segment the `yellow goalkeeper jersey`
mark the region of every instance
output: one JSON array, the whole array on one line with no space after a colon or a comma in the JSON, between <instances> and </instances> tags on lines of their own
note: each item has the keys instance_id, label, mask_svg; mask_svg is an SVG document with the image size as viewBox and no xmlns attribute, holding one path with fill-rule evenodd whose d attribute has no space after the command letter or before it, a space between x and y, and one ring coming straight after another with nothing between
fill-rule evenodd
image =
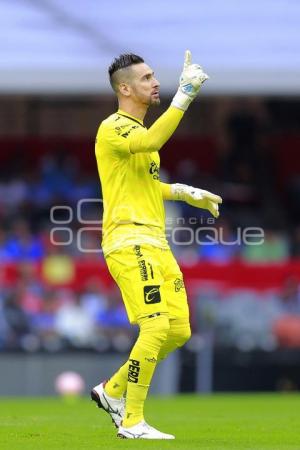
<instances>
[{"instance_id":1,"label":"yellow goalkeeper jersey","mask_svg":"<svg viewBox=\"0 0 300 450\"><path fill-rule=\"evenodd\" d=\"M163 184L159 180L160 157L158 151L176 128L183 114L181 110L171 107L148 130L144 127L143 122L120 110L110 116L101 123L97 134L95 151L102 190L103 202L102 245L104 256L120 248L131 245L139 245L145 243L164 248L169 247L165 235L165 213L163 201Z\"/></svg>"}]
</instances>

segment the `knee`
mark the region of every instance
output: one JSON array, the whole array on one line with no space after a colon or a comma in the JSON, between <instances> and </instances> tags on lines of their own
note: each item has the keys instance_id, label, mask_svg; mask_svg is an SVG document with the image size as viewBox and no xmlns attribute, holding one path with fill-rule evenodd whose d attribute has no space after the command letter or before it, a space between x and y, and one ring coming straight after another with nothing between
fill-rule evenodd
<instances>
[{"instance_id":1,"label":"knee","mask_svg":"<svg viewBox=\"0 0 300 450\"><path fill-rule=\"evenodd\" d=\"M183 334L182 336L183 340L183 344L182 345L184 344L191 338L192 334L191 328L189 324L185 329Z\"/></svg>"},{"instance_id":2,"label":"knee","mask_svg":"<svg viewBox=\"0 0 300 450\"><path fill-rule=\"evenodd\" d=\"M162 315L154 319L153 328L153 333L154 335L160 342L162 344L166 341L170 330L170 325L168 317Z\"/></svg>"},{"instance_id":3,"label":"knee","mask_svg":"<svg viewBox=\"0 0 300 450\"><path fill-rule=\"evenodd\" d=\"M142 333L146 334L146 333L158 341L161 346L167 339L170 329L170 324L168 316L162 314L154 318L148 319L147 319L141 323L140 328Z\"/></svg>"},{"instance_id":4,"label":"knee","mask_svg":"<svg viewBox=\"0 0 300 450\"><path fill-rule=\"evenodd\" d=\"M183 322L175 323L174 322L173 327L171 324L170 335L170 339L174 340L174 343L175 341L177 347L181 347L182 346L190 339L191 335L191 330L190 325L188 321Z\"/></svg>"},{"instance_id":5,"label":"knee","mask_svg":"<svg viewBox=\"0 0 300 450\"><path fill-rule=\"evenodd\" d=\"M181 344L178 346L181 346L185 344L191 337L191 329L189 323L182 331L180 337Z\"/></svg>"}]
</instances>

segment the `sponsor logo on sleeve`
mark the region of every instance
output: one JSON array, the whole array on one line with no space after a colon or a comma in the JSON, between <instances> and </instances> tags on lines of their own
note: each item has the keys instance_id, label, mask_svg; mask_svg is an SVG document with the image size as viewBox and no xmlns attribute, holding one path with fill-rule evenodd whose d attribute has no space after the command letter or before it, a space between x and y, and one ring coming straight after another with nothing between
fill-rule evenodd
<instances>
[{"instance_id":1,"label":"sponsor logo on sleeve","mask_svg":"<svg viewBox=\"0 0 300 450\"><path fill-rule=\"evenodd\" d=\"M179 292L182 289L184 289L184 283L182 279L178 278L174 280L175 290L175 292Z\"/></svg>"}]
</instances>

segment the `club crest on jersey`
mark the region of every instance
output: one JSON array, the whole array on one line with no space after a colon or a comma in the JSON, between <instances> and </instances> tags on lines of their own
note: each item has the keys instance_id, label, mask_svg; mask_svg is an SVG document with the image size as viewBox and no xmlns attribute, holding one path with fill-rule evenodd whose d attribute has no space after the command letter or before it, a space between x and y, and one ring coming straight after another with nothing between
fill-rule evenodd
<instances>
[{"instance_id":1,"label":"club crest on jersey","mask_svg":"<svg viewBox=\"0 0 300 450\"><path fill-rule=\"evenodd\" d=\"M152 161L150 165L149 173L152 175L153 179L158 180L159 180L159 168L160 168L158 164L154 161Z\"/></svg>"},{"instance_id":2,"label":"club crest on jersey","mask_svg":"<svg viewBox=\"0 0 300 450\"><path fill-rule=\"evenodd\" d=\"M144 286L144 300L146 304L152 304L159 303L161 302L160 287L159 285L150 285L152 286L147 285L149 286Z\"/></svg>"}]
</instances>

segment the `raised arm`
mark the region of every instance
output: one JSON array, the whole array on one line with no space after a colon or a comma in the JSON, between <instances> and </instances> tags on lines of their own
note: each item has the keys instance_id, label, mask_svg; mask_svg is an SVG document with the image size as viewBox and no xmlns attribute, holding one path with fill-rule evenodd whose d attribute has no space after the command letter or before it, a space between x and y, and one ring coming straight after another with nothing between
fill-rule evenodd
<instances>
[{"instance_id":1,"label":"raised arm","mask_svg":"<svg viewBox=\"0 0 300 450\"><path fill-rule=\"evenodd\" d=\"M149 129L139 129L130 135L129 144L130 153L149 152L159 151L172 135L176 129L184 114L190 104L196 97L202 84L208 77L199 65L195 64L191 64L191 53L188 49L185 53L185 59L182 73L180 77L179 86L178 90L173 99L171 105L164 114L159 117Z\"/></svg>"},{"instance_id":2,"label":"raised arm","mask_svg":"<svg viewBox=\"0 0 300 450\"><path fill-rule=\"evenodd\" d=\"M184 112L176 107L170 106L165 113L162 114L153 124L149 129L139 129L131 135L130 139L129 146L131 153L152 152L159 151L163 145L167 142L174 132L175 131L183 116Z\"/></svg>"}]
</instances>

